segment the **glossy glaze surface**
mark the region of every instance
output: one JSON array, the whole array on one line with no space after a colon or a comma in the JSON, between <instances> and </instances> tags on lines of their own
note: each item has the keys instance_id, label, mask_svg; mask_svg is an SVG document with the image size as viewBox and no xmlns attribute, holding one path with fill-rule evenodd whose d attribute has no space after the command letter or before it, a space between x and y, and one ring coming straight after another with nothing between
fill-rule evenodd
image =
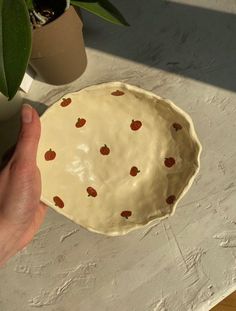
<instances>
[{"instance_id":1,"label":"glossy glaze surface","mask_svg":"<svg viewBox=\"0 0 236 311\"><path fill-rule=\"evenodd\" d=\"M153 94L133 86L117 82L113 82L86 88L78 92L68 94L54 104L42 117L42 134L38 154L38 163L42 176L42 200L60 213L86 228L93 231L109 235L121 235L144 225L157 218L163 218L173 213L177 203L182 196L186 192L199 168L199 156L201 148L195 133L190 117L172 103Z\"/></svg>"}]
</instances>

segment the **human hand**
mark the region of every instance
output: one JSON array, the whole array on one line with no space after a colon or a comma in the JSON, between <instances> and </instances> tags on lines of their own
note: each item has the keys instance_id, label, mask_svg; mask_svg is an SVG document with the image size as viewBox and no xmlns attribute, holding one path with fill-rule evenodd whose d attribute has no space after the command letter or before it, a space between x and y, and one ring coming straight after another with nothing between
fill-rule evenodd
<instances>
[{"instance_id":1,"label":"human hand","mask_svg":"<svg viewBox=\"0 0 236 311\"><path fill-rule=\"evenodd\" d=\"M23 105L22 112L22 126L15 152L10 160L0 173L0 266L4 264L10 257L14 255L23 248L30 242L42 223L47 209L46 205L40 202L41 190L41 183L40 172L36 163L36 157L38 144L40 136L40 120L36 111L30 105Z\"/></svg>"}]
</instances>

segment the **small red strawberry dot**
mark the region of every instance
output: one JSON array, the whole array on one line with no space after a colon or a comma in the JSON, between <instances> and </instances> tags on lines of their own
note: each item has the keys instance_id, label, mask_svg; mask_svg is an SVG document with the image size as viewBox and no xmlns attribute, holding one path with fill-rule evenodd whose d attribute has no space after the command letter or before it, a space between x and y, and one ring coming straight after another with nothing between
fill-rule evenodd
<instances>
[{"instance_id":1,"label":"small red strawberry dot","mask_svg":"<svg viewBox=\"0 0 236 311\"><path fill-rule=\"evenodd\" d=\"M56 197L53 197L53 199L55 206L60 207L58 208L63 208L64 207L64 203L62 199L58 196L54 196Z\"/></svg>"},{"instance_id":2,"label":"small red strawberry dot","mask_svg":"<svg viewBox=\"0 0 236 311\"><path fill-rule=\"evenodd\" d=\"M170 158L166 158L164 162L165 166L169 168L175 165L175 159L172 157L168 157Z\"/></svg>"},{"instance_id":3,"label":"small red strawberry dot","mask_svg":"<svg viewBox=\"0 0 236 311\"><path fill-rule=\"evenodd\" d=\"M127 219L132 215L132 212L130 211L123 211L121 214L121 216Z\"/></svg>"},{"instance_id":4,"label":"small red strawberry dot","mask_svg":"<svg viewBox=\"0 0 236 311\"><path fill-rule=\"evenodd\" d=\"M97 192L94 188L90 187L88 187L87 190L88 196L95 197L97 196Z\"/></svg>"},{"instance_id":5,"label":"small red strawberry dot","mask_svg":"<svg viewBox=\"0 0 236 311\"><path fill-rule=\"evenodd\" d=\"M174 203L176 200L176 199L175 195L171 195L166 199L166 203L170 205Z\"/></svg>"},{"instance_id":6,"label":"small red strawberry dot","mask_svg":"<svg viewBox=\"0 0 236 311\"><path fill-rule=\"evenodd\" d=\"M173 125L172 125L175 130L177 131L182 129L182 125L181 125L178 123L173 123Z\"/></svg>"}]
</instances>

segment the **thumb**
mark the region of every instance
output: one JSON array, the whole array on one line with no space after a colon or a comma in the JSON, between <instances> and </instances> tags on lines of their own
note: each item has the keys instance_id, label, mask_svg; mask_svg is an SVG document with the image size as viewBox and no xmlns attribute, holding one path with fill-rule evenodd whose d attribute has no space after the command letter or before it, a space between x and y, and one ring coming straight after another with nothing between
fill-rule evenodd
<instances>
[{"instance_id":1,"label":"thumb","mask_svg":"<svg viewBox=\"0 0 236 311\"><path fill-rule=\"evenodd\" d=\"M27 163L29 165L36 164L36 160L38 144L39 142L41 129L40 124L40 120L38 115L35 109L33 109L29 104L24 104L22 108L21 116L22 124L21 130L16 148L14 156L15 156L18 163L21 162Z\"/></svg>"}]
</instances>

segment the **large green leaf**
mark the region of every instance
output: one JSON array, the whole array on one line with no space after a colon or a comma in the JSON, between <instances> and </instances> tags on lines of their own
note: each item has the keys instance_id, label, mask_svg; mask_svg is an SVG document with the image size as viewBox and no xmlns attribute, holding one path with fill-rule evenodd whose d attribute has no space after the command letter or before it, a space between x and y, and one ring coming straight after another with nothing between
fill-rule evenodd
<instances>
[{"instance_id":1,"label":"large green leaf","mask_svg":"<svg viewBox=\"0 0 236 311\"><path fill-rule=\"evenodd\" d=\"M0 0L0 92L10 99L14 97L22 81L27 66L31 51L31 29L28 11L26 5L25 0Z\"/></svg>"},{"instance_id":2,"label":"large green leaf","mask_svg":"<svg viewBox=\"0 0 236 311\"><path fill-rule=\"evenodd\" d=\"M26 4L28 8L28 10L33 10L34 9L33 0L25 0L26 2Z\"/></svg>"},{"instance_id":3,"label":"large green leaf","mask_svg":"<svg viewBox=\"0 0 236 311\"><path fill-rule=\"evenodd\" d=\"M119 11L107 0L93 0L95 1L90 0L84 1L79 1L75 0L70 2L72 5L77 6L86 10L110 22L115 24L129 26L129 25L125 19Z\"/></svg>"}]
</instances>

